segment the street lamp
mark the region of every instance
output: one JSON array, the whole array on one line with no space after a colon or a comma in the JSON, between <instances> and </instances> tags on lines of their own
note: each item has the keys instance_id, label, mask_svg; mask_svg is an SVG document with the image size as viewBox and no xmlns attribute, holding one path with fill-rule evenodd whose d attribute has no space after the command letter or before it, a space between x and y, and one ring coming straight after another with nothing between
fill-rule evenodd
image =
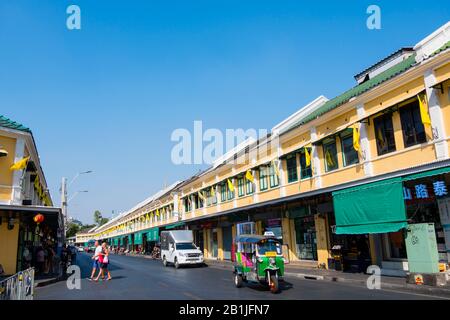
<instances>
[{"instance_id":1,"label":"street lamp","mask_svg":"<svg viewBox=\"0 0 450 320\"><path fill-rule=\"evenodd\" d=\"M82 191L78 191L73 194L67 201L67 203L68 203L74 199L79 193L86 193L89 191L87 190L80 190Z\"/></svg>"},{"instance_id":2,"label":"street lamp","mask_svg":"<svg viewBox=\"0 0 450 320\"><path fill-rule=\"evenodd\" d=\"M61 207L64 220L65 228L67 227L67 217L68 217L67 213L67 209L68 203L67 197L68 189L67 191L68 186L72 185L73 183L80 175L92 173L94 171L90 170L87 170L89 171L85 171L77 173L72 179L68 185L67 182L67 178L65 177L62 178L61 189ZM86 191L79 191L73 196L72 196L70 200L72 200L78 193L83 192L88 192Z\"/></svg>"}]
</instances>

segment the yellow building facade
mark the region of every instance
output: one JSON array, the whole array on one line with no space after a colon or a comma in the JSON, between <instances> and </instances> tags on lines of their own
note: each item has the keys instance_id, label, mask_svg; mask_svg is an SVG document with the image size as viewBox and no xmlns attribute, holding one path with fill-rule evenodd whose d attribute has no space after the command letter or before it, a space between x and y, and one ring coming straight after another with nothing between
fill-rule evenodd
<instances>
[{"instance_id":1,"label":"yellow building facade","mask_svg":"<svg viewBox=\"0 0 450 320\"><path fill-rule=\"evenodd\" d=\"M358 85L330 100L321 96L272 129L271 134L256 141L251 141L216 161L213 166L183 182L179 182L105 226L79 236L76 242L83 243L93 239L114 239L156 228L163 230L167 227L187 228L193 230L196 242L203 250L206 258L232 260L234 249L233 239L238 234L248 232L261 234L270 230L282 241L286 258L292 262L301 262L324 268L336 267L336 251L352 269L375 263L382 266L387 273L400 274L408 270L402 227L406 223L433 221L440 229L437 233L441 261L446 259L446 244L443 238L442 205L447 199L446 191L450 183L450 138L450 44L447 38L450 25L446 24L412 48L403 48L355 76ZM376 233L373 226L383 220L383 211L376 214L369 213L362 225L341 222L347 219L338 209L335 200L340 191L356 187L360 188L395 178L402 179L405 207L401 221L386 217ZM417 185L431 195L408 196L418 190ZM410 210L417 210L422 220L411 214ZM420 173L416 185L412 176Z\"/></svg>"},{"instance_id":2,"label":"yellow building facade","mask_svg":"<svg viewBox=\"0 0 450 320\"><path fill-rule=\"evenodd\" d=\"M22 257L25 247L31 247L39 242L41 237L52 235L56 241L56 225L60 224L59 210L54 208L39 159L36 147L31 131L22 125L0 115L0 262L6 275L12 274L26 267ZM41 230L36 230L37 224L33 221L33 217L40 213L44 216L44 221L41 226ZM23 168L12 170L12 166L24 160Z\"/></svg>"}]
</instances>

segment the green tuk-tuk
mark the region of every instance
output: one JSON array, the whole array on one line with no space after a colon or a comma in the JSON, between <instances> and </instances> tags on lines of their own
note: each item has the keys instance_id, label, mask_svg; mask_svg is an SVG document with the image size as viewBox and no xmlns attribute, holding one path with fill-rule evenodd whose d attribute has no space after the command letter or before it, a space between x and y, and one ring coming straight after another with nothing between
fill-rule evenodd
<instances>
[{"instance_id":1,"label":"green tuk-tuk","mask_svg":"<svg viewBox=\"0 0 450 320\"><path fill-rule=\"evenodd\" d=\"M234 281L237 288L241 288L244 282L258 283L269 287L270 290L273 294L279 292L279 282L282 278L284 274L284 268L285 260L282 254L282 246L279 240L275 238L272 232L266 232L264 236L249 234L238 235L235 240L236 244L236 256L234 268Z\"/></svg>"}]
</instances>

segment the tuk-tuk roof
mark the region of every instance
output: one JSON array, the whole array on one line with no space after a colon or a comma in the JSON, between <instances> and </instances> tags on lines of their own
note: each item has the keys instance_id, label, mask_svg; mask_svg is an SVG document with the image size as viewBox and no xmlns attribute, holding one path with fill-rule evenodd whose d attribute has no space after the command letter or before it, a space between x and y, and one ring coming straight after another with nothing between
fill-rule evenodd
<instances>
[{"instance_id":1,"label":"tuk-tuk roof","mask_svg":"<svg viewBox=\"0 0 450 320\"><path fill-rule=\"evenodd\" d=\"M243 234L238 236L237 236L235 240L236 242L245 243L257 243L265 239L271 239L278 240L274 237L270 236L266 236L250 234Z\"/></svg>"}]
</instances>

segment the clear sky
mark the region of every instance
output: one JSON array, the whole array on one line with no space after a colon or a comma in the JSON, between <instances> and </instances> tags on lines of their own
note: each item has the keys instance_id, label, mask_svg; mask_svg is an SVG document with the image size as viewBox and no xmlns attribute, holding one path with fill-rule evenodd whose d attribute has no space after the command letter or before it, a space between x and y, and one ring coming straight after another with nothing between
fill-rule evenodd
<instances>
[{"instance_id":1,"label":"clear sky","mask_svg":"<svg viewBox=\"0 0 450 320\"><path fill-rule=\"evenodd\" d=\"M411 46L449 20L450 8L445 1L249 1L212 1L62 0L0 1L0 113L32 128L54 202L59 205L59 185L62 176L71 178L79 171L94 170L93 174L81 176L70 188L69 196L78 190L90 191L76 197L69 205L69 214L87 223L92 221L93 211L98 209L106 216L128 209L173 181L186 178L199 170L198 166L172 164L170 155L174 143L170 141L171 132L177 128L193 129L193 120L202 120L204 128L270 128L321 94L331 98L356 84L352 76L403 46ZM366 29L366 9L372 3L381 7L382 30ZM71 3L81 7L81 30L66 29L66 9Z\"/></svg>"}]
</instances>

